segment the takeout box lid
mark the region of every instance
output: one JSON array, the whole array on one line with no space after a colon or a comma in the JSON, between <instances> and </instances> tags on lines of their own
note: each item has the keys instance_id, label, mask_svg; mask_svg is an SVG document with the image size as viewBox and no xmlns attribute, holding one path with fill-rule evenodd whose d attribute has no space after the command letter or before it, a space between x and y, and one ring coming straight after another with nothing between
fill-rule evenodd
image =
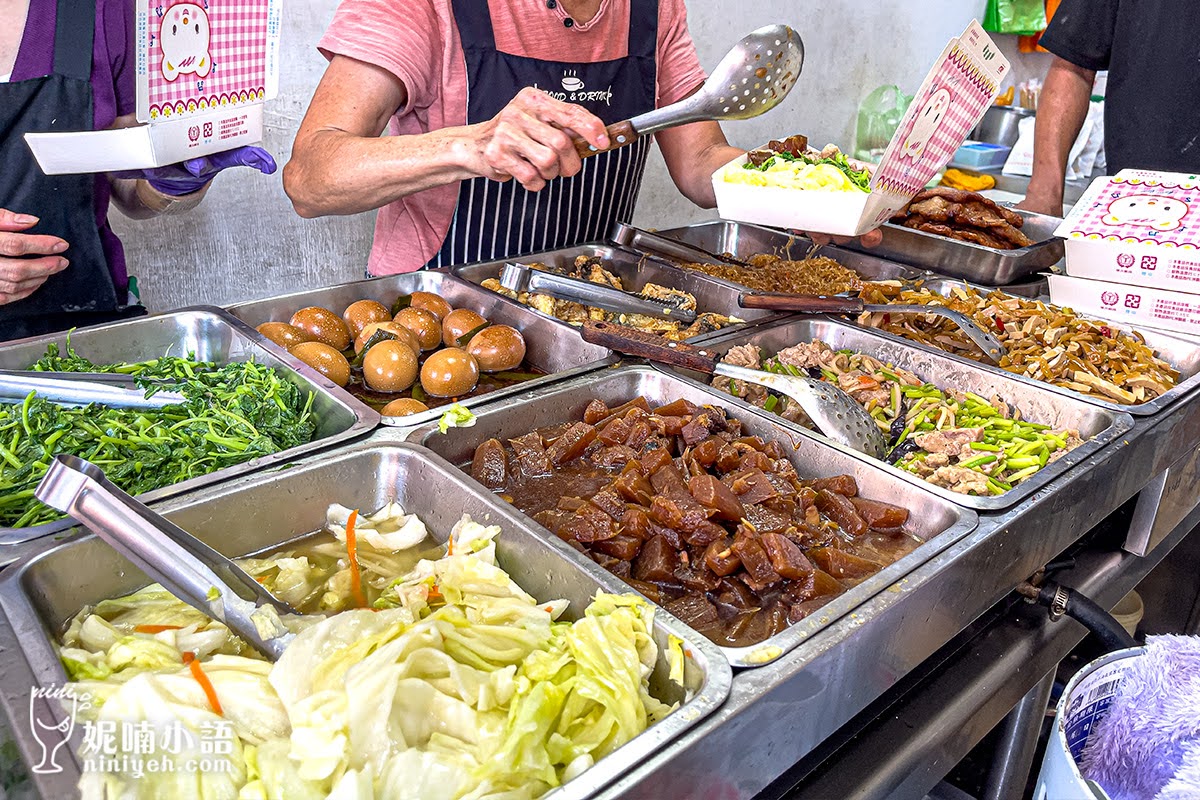
<instances>
[{"instance_id":1,"label":"takeout box lid","mask_svg":"<svg viewBox=\"0 0 1200 800\"><path fill-rule=\"evenodd\" d=\"M887 221L947 165L992 104L1011 65L976 20L959 37L951 40L931 69L907 109L878 165L872 170L871 193L809 190L731 184L723 180L726 172L745 163L745 156L725 165L713 174L714 189L721 217L835 235L859 235ZM860 198L852 201L835 197L846 193ZM752 191L728 191L730 186Z\"/></svg>"},{"instance_id":2,"label":"takeout box lid","mask_svg":"<svg viewBox=\"0 0 1200 800\"><path fill-rule=\"evenodd\" d=\"M1054 233L1069 243L1080 241L1109 242L1127 247L1170 248L1200 251L1200 175L1125 169L1116 175L1096 178Z\"/></svg>"},{"instance_id":3,"label":"takeout box lid","mask_svg":"<svg viewBox=\"0 0 1200 800\"><path fill-rule=\"evenodd\" d=\"M26 134L25 138L45 174L67 174L136 170L162 166L262 141L262 104L277 95L280 39L283 0L144 0L126 0L134 5L133 65L136 94L135 112L141 127L110 130Z\"/></svg>"},{"instance_id":4,"label":"takeout box lid","mask_svg":"<svg viewBox=\"0 0 1200 800\"><path fill-rule=\"evenodd\" d=\"M263 130L263 109L261 104L218 110L205 115L138 126L100 131L28 133L24 137L44 173L48 175L133 171L169 165L261 141Z\"/></svg>"}]
</instances>

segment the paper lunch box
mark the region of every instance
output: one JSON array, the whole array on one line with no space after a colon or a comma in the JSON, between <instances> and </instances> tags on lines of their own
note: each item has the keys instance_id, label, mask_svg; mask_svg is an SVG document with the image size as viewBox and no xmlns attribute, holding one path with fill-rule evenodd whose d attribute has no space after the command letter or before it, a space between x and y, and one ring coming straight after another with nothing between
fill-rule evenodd
<instances>
[{"instance_id":1,"label":"paper lunch box","mask_svg":"<svg viewBox=\"0 0 1200 800\"><path fill-rule=\"evenodd\" d=\"M1048 274L1050 297L1052 304L1069 307L1080 313L1093 315L1118 322L1133 328L1150 328L1177 334L1200 335L1200 295L1176 291L1134 286L1116 282Z\"/></svg>"},{"instance_id":2,"label":"paper lunch box","mask_svg":"<svg viewBox=\"0 0 1200 800\"><path fill-rule=\"evenodd\" d=\"M811 190L726 182L725 175L742 169L748 158L744 155L715 171L712 180L721 218L835 235L858 236L888 220L949 163L997 96L1001 82L1008 74L1010 65L976 20L958 38L951 40L931 70L906 111L878 166L874 168L869 192Z\"/></svg>"},{"instance_id":3,"label":"paper lunch box","mask_svg":"<svg viewBox=\"0 0 1200 800\"><path fill-rule=\"evenodd\" d=\"M1065 243L1068 275L1167 290L1200 294L1200 176L1126 169L1114 176L1097 178L1055 232ZM1189 300L1200 305L1200 297Z\"/></svg>"},{"instance_id":4,"label":"paper lunch box","mask_svg":"<svg viewBox=\"0 0 1200 800\"><path fill-rule=\"evenodd\" d=\"M45 174L112 172L152 168L260 142L263 134L263 102L277 95L282 0L135 0L135 65L138 126L102 131L28 133L24 137Z\"/></svg>"}]
</instances>

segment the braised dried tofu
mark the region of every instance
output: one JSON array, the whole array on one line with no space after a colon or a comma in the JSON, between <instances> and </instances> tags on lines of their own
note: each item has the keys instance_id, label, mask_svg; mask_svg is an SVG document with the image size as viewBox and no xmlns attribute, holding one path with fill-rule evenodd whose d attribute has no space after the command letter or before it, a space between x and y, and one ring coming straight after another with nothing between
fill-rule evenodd
<instances>
[{"instance_id":1,"label":"braised dried tofu","mask_svg":"<svg viewBox=\"0 0 1200 800\"><path fill-rule=\"evenodd\" d=\"M807 479L798 475L783 445L744 433L741 423L721 409L680 400L656 407L640 397L615 408L593 399L579 420L536 430L503 443L493 438L478 446L471 469L474 477L627 583L718 644L740 647L762 642L915 548L921 541L909 531L909 510L876 499L859 497L857 481L850 474Z\"/></svg>"}]
</instances>

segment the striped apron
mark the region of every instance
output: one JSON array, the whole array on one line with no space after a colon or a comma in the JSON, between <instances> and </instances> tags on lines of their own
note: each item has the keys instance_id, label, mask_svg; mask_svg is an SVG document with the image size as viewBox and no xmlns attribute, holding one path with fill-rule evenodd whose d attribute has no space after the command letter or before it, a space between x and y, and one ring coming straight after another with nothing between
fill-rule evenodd
<instances>
[{"instance_id":1,"label":"striped apron","mask_svg":"<svg viewBox=\"0 0 1200 800\"><path fill-rule=\"evenodd\" d=\"M631 219L651 142L648 137L620 149L584 159L582 171L569 178L555 178L538 192L530 192L514 180L503 183L479 177L460 183L456 212L441 250L427 265L433 267L493 260L592 241L604 237L615 222ZM582 106L610 125L655 108L658 0L631 0L628 56L616 60L593 63L545 61L497 51L487 0L452 0L455 19L465 53L468 82L467 124L488 122L526 86L536 87L559 99Z\"/></svg>"}]
</instances>

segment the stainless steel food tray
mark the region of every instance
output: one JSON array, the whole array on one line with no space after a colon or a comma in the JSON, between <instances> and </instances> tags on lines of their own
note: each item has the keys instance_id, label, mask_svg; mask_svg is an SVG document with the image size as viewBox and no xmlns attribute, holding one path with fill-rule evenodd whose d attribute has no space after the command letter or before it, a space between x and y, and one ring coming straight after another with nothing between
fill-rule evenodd
<instances>
[{"instance_id":1,"label":"stainless steel food tray","mask_svg":"<svg viewBox=\"0 0 1200 800\"><path fill-rule=\"evenodd\" d=\"M399 295L422 291L438 294L455 308L468 308L481 314L494 323L507 324L521 331L526 341L526 362L547 375L460 401L461 405L472 408L513 394L536 390L541 386L615 361L611 350L584 342L578 335L566 337L544 315L440 271L422 271L347 283L331 287L241 303L228 307L228 312L255 329L264 322L289 320L296 310L309 306L325 307L340 315L346 307L357 300L372 299L390 307ZM383 417L383 424L400 427L418 425L441 417L445 409L440 407L413 415L397 418ZM278 351L282 350L255 332L264 345Z\"/></svg>"},{"instance_id":2,"label":"stainless steel food tray","mask_svg":"<svg viewBox=\"0 0 1200 800\"><path fill-rule=\"evenodd\" d=\"M705 349L722 355L736 345L754 344L769 356L797 343L821 340L836 350L850 349L873 357L914 374L939 388L969 391L986 398L997 396L1021 410L1023 419L1062 428L1078 430L1085 442L1001 496L973 497L932 485L913 474L881 461L874 462L894 475L961 505L979 510L996 511L1015 505L1087 459L1132 428L1134 420L1128 414L1118 413L1072 398L1066 398L1017 380L1010 374L997 374L972 363L947 359L936 353L898 342L861 327L825 318L806 318L767 324L749 331L711 338L704 343ZM780 419L782 424L849 452L844 446L830 441L818 433ZM702 374L664 368L707 383Z\"/></svg>"},{"instance_id":3,"label":"stainless steel food tray","mask_svg":"<svg viewBox=\"0 0 1200 800\"><path fill-rule=\"evenodd\" d=\"M607 269L621 279L626 291L640 291L646 283L655 283L694 294L699 312L712 312L736 317L749 323L780 317L776 312L740 308L738 304L739 289L730 284L693 271L681 269L657 258L610 245L593 243L523 256L516 260L522 263L540 263L559 268L570 267L577 256L599 257L605 261ZM498 278L505 261L494 261L453 267L450 271L457 277L478 286L486 279ZM578 333L575 326L524 306L511 299L489 292L489 296L528 310L542 318ZM724 330L738 329L745 326L733 325Z\"/></svg>"},{"instance_id":4,"label":"stainless steel food tray","mask_svg":"<svg viewBox=\"0 0 1200 800\"><path fill-rule=\"evenodd\" d=\"M1004 285L1052 266L1065 256L1064 241L1054 236L1054 232L1062 222L1061 218L1016 209L1012 209L1026 220L1021 230L1035 243L1027 247L1011 250L1002 250L948 238L890 223L880 226L884 241L869 250L871 254L950 276L990 285ZM852 242L847 247L862 250L861 245Z\"/></svg>"},{"instance_id":5,"label":"stainless steel food tray","mask_svg":"<svg viewBox=\"0 0 1200 800\"><path fill-rule=\"evenodd\" d=\"M632 366L586 376L555 386L527 401L496 404L479 413L475 427L454 429L441 436L433 424L412 431L408 440L424 444L451 462L469 468L476 447L488 438L508 439L538 428L581 419L585 406L596 398L612 407L642 395L654 406L682 398L697 404L723 407L742 422L747 434L782 440L801 477L827 477L840 474L854 474L863 497L884 499L911 509L912 531L926 541L913 551L830 602L806 618L763 642L749 646L720 648L734 667L758 667L775 661L842 616L850 612L973 530L979 521L976 514L884 470L858 454L837 449L813 437L801 437L768 415L709 387L644 366ZM557 539L556 535L535 523L529 522L545 539ZM567 547L571 556L580 563L592 563L585 555Z\"/></svg>"},{"instance_id":6,"label":"stainless steel food tray","mask_svg":"<svg viewBox=\"0 0 1200 800\"><path fill-rule=\"evenodd\" d=\"M0 369L25 369L43 356L50 342L64 346L68 338L77 353L99 363L147 361L164 355L189 356L222 364L250 360L276 369L283 377L314 396L312 411L318 426L312 442L181 482L139 496L145 502L153 502L242 474L293 460L300 455L360 436L379 425L380 415L303 363L271 345L256 332L218 308L198 306L159 315L16 341L0 345ZM70 528L74 522L64 519L28 528L0 528L0 565L11 559L6 547Z\"/></svg>"},{"instance_id":7,"label":"stainless steel food tray","mask_svg":"<svg viewBox=\"0 0 1200 800\"><path fill-rule=\"evenodd\" d=\"M686 226L655 231L659 235L698 247L711 253L729 254L742 259L759 254L772 254L788 259L804 259L814 243L806 237L780 230L727 220L714 220ZM867 280L876 281L904 279L913 279L921 276L920 270L888 260L875 251L863 252L836 246L825 246L820 249L819 254L833 259L845 267L854 271ZM661 258L670 258L656 253Z\"/></svg>"},{"instance_id":8,"label":"stainless steel food tray","mask_svg":"<svg viewBox=\"0 0 1200 800\"><path fill-rule=\"evenodd\" d=\"M597 565L573 558L566 544L531 533L529 521L429 450L389 439L384 432L330 455L299 462L285 472L254 476L180 498L159 508L169 519L230 557L277 551L323 527L327 505L336 502L353 508L376 509L393 499L426 522L433 537L443 542L464 512L483 524L499 524L504 531L497 541L497 559L519 585L538 599L564 598L571 602L567 617L576 617L598 590L628 592L628 588ZM51 642L69 618L86 605L137 590L149 582L145 575L97 537L80 534L69 542L49 550L0 576L0 606L16 639L0 646L0 693L25 758L36 764L40 751L28 728L32 688L61 685L67 679ZM685 683L693 694L679 709L560 788L544 796L556 800L580 800L591 796L701 721L727 698L732 672L716 647L663 612L655 615L654 633L661 655L651 681L652 694L669 703L684 700L682 691L669 682L666 648L669 635L684 641ZM44 797L74 797L80 768L74 748L62 774L34 776ZM63 718L62 710L43 706L38 719Z\"/></svg>"},{"instance_id":9,"label":"stainless steel food tray","mask_svg":"<svg viewBox=\"0 0 1200 800\"><path fill-rule=\"evenodd\" d=\"M1122 404L1105 400L1004 370L997 366L973 360L871 327L863 327L877 335L937 354L960 363L973 364L996 374L1005 376L1030 386L1073 398L1117 412L1122 412L1137 416L1153 415L1179 400L1200 385L1200 342L1189 341L1161 332L1140 328L1135 329L1156 352L1180 372L1180 380L1175 387L1152 401L1135 405ZM984 292L993 291L986 287L959 280L935 279L924 282L924 288L947 297L955 286L973 288ZM1126 323L1088 314L1087 317L1112 322L1113 327L1130 329Z\"/></svg>"}]
</instances>

